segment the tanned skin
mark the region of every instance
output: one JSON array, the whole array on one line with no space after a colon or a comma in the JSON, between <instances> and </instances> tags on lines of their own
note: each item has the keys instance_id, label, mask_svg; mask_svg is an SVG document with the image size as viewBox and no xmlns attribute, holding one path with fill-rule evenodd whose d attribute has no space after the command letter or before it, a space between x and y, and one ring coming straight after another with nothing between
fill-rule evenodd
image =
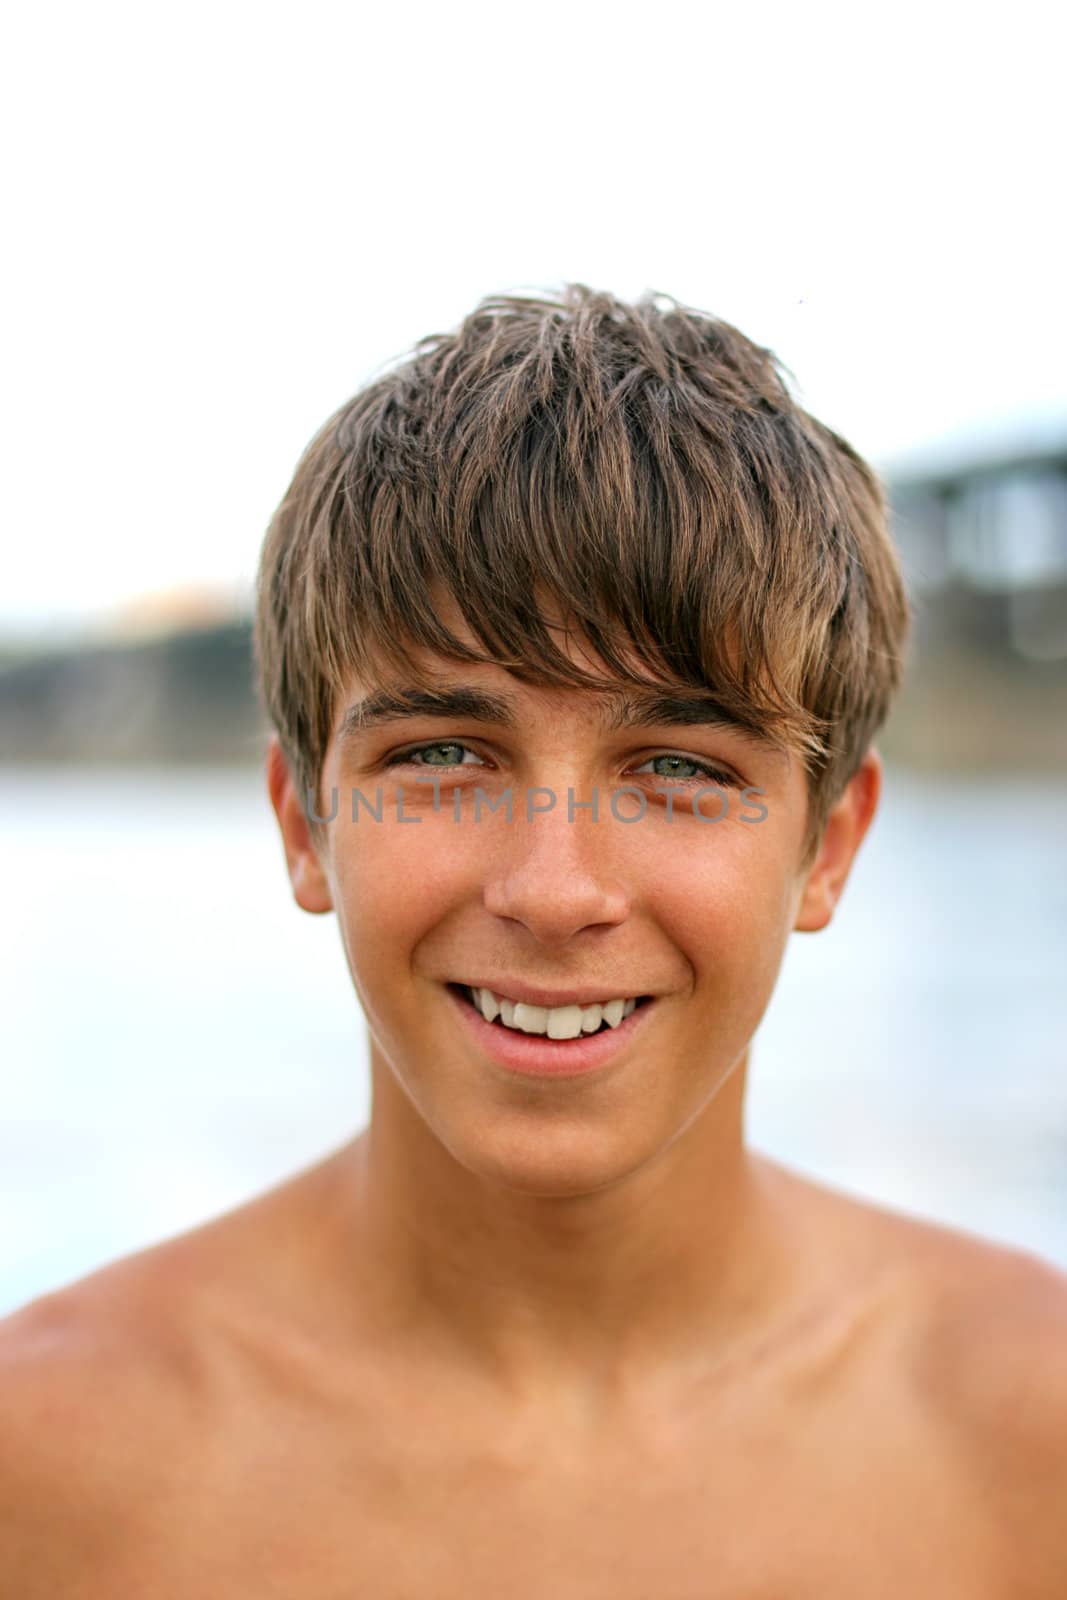
<instances>
[{"instance_id":1,"label":"tanned skin","mask_svg":"<svg viewBox=\"0 0 1067 1600\"><path fill-rule=\"evenodd\" d=\"M12 1600L648 1600L1062 1600L1067 1594L1067 1278L1033 1257L842 1196L746 1149L742 1106L751 1037L770 998L790 932L826 927L880 799L881 761L870 750L830 817L814 863L800 865L807 792L800 762L748 744L732 729L673 727L605 733L597 694L525 688L500 668L438 662L440 677L517 696L521 733L461 720L417 719L330 744L322 786L344 797L320 855L278 744L271 743L266 774L297 904L337 918L353 982L370 1024L373 1109L370 1127L315 1166L231 1213L35 1301L0 1324L0 1598ZM446 983L512 976L554 990L603 982L603 996L655 995L641 1028L608 1068L568 1082L515 1076L479 1051ZM471 818L472 794L512 785L587 796L625 783L648 788L648 813L638 826L583 811ZM725 821L705 828L691 814L692 773L668 780L652 759L666 753L711 764L764 791L765 821L746 826L735 794ZM384 764L418 743L463 743L462 763L443 774L440 810L411 767ZM381 783L419 824L350 822L347 794ZM369 687L354 680L336 719ZM678 789L669 823L662 790Z\"/></svg>"}]
</instances>

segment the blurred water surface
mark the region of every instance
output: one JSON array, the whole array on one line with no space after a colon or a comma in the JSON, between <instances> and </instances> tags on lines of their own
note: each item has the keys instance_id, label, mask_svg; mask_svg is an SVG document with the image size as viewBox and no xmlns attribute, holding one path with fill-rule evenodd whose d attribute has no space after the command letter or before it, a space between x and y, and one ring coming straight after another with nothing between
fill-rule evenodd
<instances>
[{"instance_id":1,"label":"blurred water surface","mask_svg":"<svg viewBox=\"0 0 1067 1600\"><path fill-rule=\"evenodd\" d=\"M332 916L311 918L294 907L261 775L257 770L116 771L79 768L0 771L0 824L5 866L3 1066L0 1084L0 1314L113 1258L217 1214L344 1142L365 1123L370 1103L364 1027ZM833 925L819 935L795 935L753 1051L747 1123L750 1143L824 1181L1067 1261L1067 802L1063 783L922 779L888 770L881 811L862 849Z\"/></svg>"}]
</instances>

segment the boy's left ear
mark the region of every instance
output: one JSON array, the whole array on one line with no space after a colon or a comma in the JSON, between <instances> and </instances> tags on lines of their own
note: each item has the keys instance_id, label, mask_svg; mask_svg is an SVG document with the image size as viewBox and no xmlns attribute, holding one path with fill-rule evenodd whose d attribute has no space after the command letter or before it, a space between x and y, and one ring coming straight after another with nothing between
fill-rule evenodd
<instances>
[{"instance_id":1,"label":"boy's left ear","mask_svg":"<svg viewBox=\"0 0 1067 1600\"><path fill-rule=\"evenodd\" d=\"M867 751L859 767L829 815L814 862L808 870L793 926L795 931L818 932L830 923L856 854L876 811L882 787L883 767L880 757L873 747Z\"/></svg>"}]
</instances>

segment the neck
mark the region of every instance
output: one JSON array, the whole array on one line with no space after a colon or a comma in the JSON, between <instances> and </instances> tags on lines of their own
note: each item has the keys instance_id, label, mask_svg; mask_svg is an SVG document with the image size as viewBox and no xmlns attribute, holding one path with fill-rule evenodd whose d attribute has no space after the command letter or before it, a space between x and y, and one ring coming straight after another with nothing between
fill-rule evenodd
<instances>
[{"instance_id":1,"label":"neck","mask_svg":"<svg viewBox=\"0 0 1067 1600\"><path fill-rule=\"evenodd\" d=\"M606 1393L646 1380L656 1371L699 1374L728 1356L775 1318L795 1274L787 1227L768 1166L744 1147L742 1122L747 1056L693 1121L651 1160L591 1193L559 1196L518 1191L463 1167L421 1118L372 1047L374 1110L370 1126L345 1152L342 1203L358 1260L361 1304L389 1337L416 1334L422 1346L432 1341L447 1357L489 1375L507 1392L537 1393L570 1383L587 1386L592 1374Z\"/></svg>"}]
</instances>

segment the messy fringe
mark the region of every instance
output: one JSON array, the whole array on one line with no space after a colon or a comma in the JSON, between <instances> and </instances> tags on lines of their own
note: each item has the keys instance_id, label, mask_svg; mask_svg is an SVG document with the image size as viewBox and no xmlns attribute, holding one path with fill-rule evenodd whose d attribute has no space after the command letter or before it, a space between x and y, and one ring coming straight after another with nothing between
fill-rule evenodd
<instances>
[{"instance_id":1,"label":"messy fringe","mask_svg":"<svg viewBox=\"0 0 1067 1600\"><path fill-rule=\"evenodd\" d=\"M779 361L728 324L657 294L631 305L573 283L555 297L487 297L455 332L422 339L406 363L362 389L314 437L268 530L260 560L254 650L260 698L303 793L317 790L339 696L350 676L400 672L407 683L423 682L413 650L502 666L530 686L602 689L657 683L715 691L741 723L798 752L810 778L806 856L811 857L830 810L882 724L902 676L911 616L879 479L843 439L803 411L790 395ZM557 622L591 646L607 672L580 667L557 645ZM472 650L441 621L440 594L448 594L482 650Z\"/></svg>"}]
</instances>

